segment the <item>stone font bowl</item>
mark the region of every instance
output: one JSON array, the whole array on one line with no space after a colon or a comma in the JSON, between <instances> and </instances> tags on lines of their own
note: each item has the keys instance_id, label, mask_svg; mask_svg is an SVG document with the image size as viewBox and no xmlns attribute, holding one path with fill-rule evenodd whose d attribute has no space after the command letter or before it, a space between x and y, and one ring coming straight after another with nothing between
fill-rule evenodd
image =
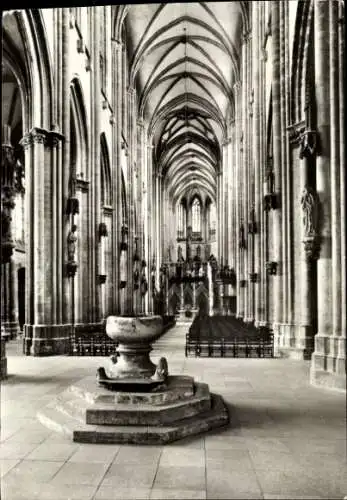
<instances>
[{"instance_id":1,"label":"stone font bowl","mask_svg":"<svg viewBox=\"0 0 347 500\"><path fill-rule=\"evenodd\" d=\"M163 331L163 320L161 316L124 317L118 316L111 316L107 318L106 327L106 333L111 339L121 344L150 344L156 340L160 336Z\"/></svg>"}]
</instances>

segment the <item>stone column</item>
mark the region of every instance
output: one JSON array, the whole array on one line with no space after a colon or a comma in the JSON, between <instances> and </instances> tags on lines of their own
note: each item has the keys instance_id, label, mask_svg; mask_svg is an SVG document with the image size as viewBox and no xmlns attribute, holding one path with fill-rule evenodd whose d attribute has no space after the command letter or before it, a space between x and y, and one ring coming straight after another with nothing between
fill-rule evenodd
<instances>
[{"instance_id":1,"label":"stone column","mask_svg":"<svg viewBox=\"0 0 347 500\"><path fill-rule=\"evenodd\" d=\"M122 239L122 200L121 155L121 132L122 110L122 44L118 40L112 39L112 70L114 77L112 80L112 95L114 114L112 121L111 119L113 138L113 150L112 175L111 173L114 201L113 219L112 248L113 266L112 279L114 284L113 289L113 307L116 314L120 314L121 307L120 300L120 278L120 247Z\"/></svg>"},{"instance_id":2,"label":"stone column","mask_svg":"<svg viewBox=\"0 0 347 500\"><path fill-rule=\"evenodd\" d=\"M6 344L2 334L3 334L3 328L1 325L0 342L0 380L7 378L7 365L6 348Z\"/></svg>"},{"instance_id":3,"label":"stone column","mask_svg":"<svg viewBox=\"0 0 347 500\"><path fill-rule=\"evenodd\" d=\"M4 126L3 134L2 157L1 188L1 283L1 320L2 328L1 335L3 339L15 337L19 333L18 312L17 281L16 270L13 255L15 247L15 242L13 234L13 227L12 216L15 205L16 183L16 160L13 147L10 142L10 127Z\"/></svg>"},{"instance_id":4,"label":"stone column","mask_svg":"<svg viewBox=\"0 0 347 500\"><path fill-rule=\"evenodd\" d=\"M339 2L338 23L339 67L339 72L338 76L339 82L338 90L339 94L339 126L340 164L340 201L341 231L340 235L341 241L341 253L340 257L341 267L341 338L339 342L339 349L337 359L336 372L343 374L346 366L346 273L346 183L345 178L346 174L345 163L345 117L344 108L345 86L345 12L343 3Z\"/></svg>"},{"instance_id":5,"label":"stone column","mask_svg":"<svg viewBox=\"0 0 347 500\"><path fill-rule=\"evenodd\" d=\"M135 106L136 92L133 87L129 87L126 96L128 104L127 109L127 113L128 155L127 182L129 187L128 194L128 221L129 235L128 239L129 243L128 252L128 278L126 290L126 314L133 314L134 306L134 260L133 262L134 252L135 234L134 206L135 206L134 200L135 196L134 185L135 185L134 166L136 146L136 115Z\"/></svg>"},{"instance_id":6,"label":"stone column","mask_svg":"<svg viewBox=\"0 0 347 500\"><path fill-rule=\"evenodd\" d=\"M57 305L57 300L52 300L55 293L54 285L58 280L56 274L59 270L52 265L57 253L57 249L54 244L53 232L52 217L57 209L55 201L52 196L52 187L56 181L57 167L55 149L63 138L60 134L42 129L34 128L21 141L25 154L25 162L27 175L26 188L26 225L27 259L26 290L26 323L24 327L25 353L37 355L64 354L69 352L71 325L58 323L64 319L54 309ZM63 227L59 226L57 231L63 231ZM57 323L52 322L57 317Z\"/></svg>"},{"instance_id":7,"label":"stone column","mask_svg":"<svg viewBox=\"0 0 347 500\"><path fill-rule=\"evenodd\" d=\"M344 162L344 158L340 158L340 132L339 128L340 124L339 111L340 102L339 97L339 34L336 28L339 22L339 2L329 2L329 8L330 14L329 21L330 49L329 53L330 73L330 115L331 123L330 132L331 154L331 218L332 240L332 337L330 340L330 349L327 367L329 371L333 372L337 371L337 358L341 349L339 344L344 344L345 339L342 336L342 323L341 300L342 296L341 279L341 215L340 192L340 163ZM340 371L339 375L343 375L345 371Z\"/></svg>"},{"instance_id":8,"label":"stone column","mask_svg":"<svg viewBox=\"0 0 347 500\"><path fill-rule=\"evenodd\" d=\"M254 180L254 213L255 225L253 234L254 246L254 270L255 275L254 290L254 315L255 325L259 327L261 310L262 305L260 291L261 291L260 276L260 261L261 245L259 221L260 221L261 185L261 178L260 173L261 169L260 126L260 52L259 48L260 38L260 29L259 6L256 2L252 4L253 10L253 28L254 34L252 47L253 51L253 78L254 92L253 115L253 158Z\"/></svg>"},{"instance_id":9,"label":"stone column","mask_svg":"<svg viewBox=\"0 0 347 500\"><path fill-rule=\"evenodd\" d=\"M287 74L290 70L289 64L286 60L286 44L288 41L286 38L285 24L286 20L285 15L285 6L286 2L279 2L279 40L280 44L279 51L280 79L280 120L281 142L281 159L282 163L280 184L281 186L281 225L282 243L281 248L281 260L282 264L281 268L282 278L281 276L282 296L281 328L282 346L289 347L290 336L288 330L288 320L287 316L288 310L288 291L287 287L288 275L288 267L290 243L287 239L287 218L290 213L287 197L287 186L288 182L287 173L287 114L286 101L287 97L286 90L286 78Z\"/></svg>"},{"instance_id":10,"label":"stone column","mask_svg":"<svg viewBox=\"0 0 347 500\"><path fill-rule=\"evenodd\" d=\"M92 24L92 64L93 70L91 73L91 91L93 96L91 113L93 130L92 135L92 144L93 148L92 157L92 164L93 180L92 184L93 214L92 240L94 245L93 266L93 277L94 297L93 308L94 310L93 321L97 323L101 322L101 298L102 294L101 289L102 285L99 282L98 276L102 274L100 268L100 250L99 227L101 219L101 170L100 165L101 161L100 142L101 126L100 115L101 109L100 64L100 11L101 7L95 7L90 9Z\"/></svg>"},{"instance_id":11,"label":"stone column","mask_svg":"<svg viewBox=\"0 0 347 500\"><path fill-rule=\"evenodd\" d=\"M315 337L315 351L312 356L311 375L311 381L315 384L324 384L328 382L327 373L330 344L330 336L332 332L333 317L332 312L332 259L331 222L331 176L330 109L329 70L329 48L330 44L329 27L329 2L315 0L314 30L315 42L315 83L317 112L317 131L319 135L320 153L316 162L316 186L321 208L320 217L320 238L321 244L320 257L317 263L318 327L318 332Z\"/></svg>"},{"instance_id":12,"label":"stone column","mask_svg":"<svg viewBox=\"0 0 347 500\"><path fill-rule=\"evenodd\" d=\"M273 278L274 318L273 331L274 329L274 345L275 355L278 351L282 344L280 326L283 321L283 297L282 276L283 272L282 251L282 194L281 190L282 186L282 153L281 108L281 87L280 40L280 7L279 2L271 2L271 9L272 55L272 94L273 116L273 153L274 177L274 191L277 196L277 200L280 206L273 210L273 249L274 261L278 263L277 269L277 273Z\"/></svg>"},{"instance_id":13,"label":"stone column","mask_svg":"<svg viewBox=\"0 0 347 500\"><path fill-rule=\"evenodd\" d=\"M241 296L243 290L240 288L240 281L242 279L242 266L241 264L242 252L239 245L239 230L242 216L241 213L241 179L242 157L242 146L243 148L241 130L242 125L241 116L241 83L237 82L234 86L235 102L235 173L234 177L235 189L235 230L233 237L235 244L234 249L235 247L236 258L235 267L237 283L236 286L236 298L237 302L236 307L236 317L243 317L243 300Z\"/></svg>"},{"instance_id":14,"label":"stone column","mask_svg":"<svg viewBox=\"0 0 347 500\"><path fill-rule=\"evenodd\" d=\"M315 223L317 219L316 214L318 208L316 196L314 189L309 184L309 169L313 167L314 163L314 158L316 151L304 147L308 142L315 141L315 132L306 129L300 137L301 144L300 157L301 161L300 170L300 174L301 202L303 214L303 220L301 224L301 239L303 243L303 247L301 255L301 262L300 299L301 311L300 328L296 340L295 350L297 358L310 359L313 349L313 336L312 321L313 317L311 292L312 282L312 267L314 260L318 257L317 253L318 249L318 228ZM314 203L310 208L311 212L308 214L308 199L312 199ZM311 218L312 231L309 231L307 217L309 215Z\"/></svg>"},{"instance_id":15,"label":"stone column","mask_svg":"<svg viewBox=\"0 0 347 500\"><path fill-rule=\"evenodd\" d=\"M260 258L260 299L261 309L259 325L265 327L269 326L268 321L268 277L266 271L267 243L267 236L268 232L267 225L268 217L267 213L264 209L264 196L265 192L263 191L262 184L265 178L265 174L267 167L267 155L266 146L267 142L266 131L266 77L265 79L266 72L267 52L263 47L262 50L259 65L260 76L259 77L259 110L260 128L261 132L259 137L260 157L260 186L261 190L260 195ZM264 38L265 27L261 21L259 28L259 36L262 41ZM262 2L259 6L260 10L259 18L264 20L265 12L264 14L265 6Z\"/></svg>"}]
</instances>

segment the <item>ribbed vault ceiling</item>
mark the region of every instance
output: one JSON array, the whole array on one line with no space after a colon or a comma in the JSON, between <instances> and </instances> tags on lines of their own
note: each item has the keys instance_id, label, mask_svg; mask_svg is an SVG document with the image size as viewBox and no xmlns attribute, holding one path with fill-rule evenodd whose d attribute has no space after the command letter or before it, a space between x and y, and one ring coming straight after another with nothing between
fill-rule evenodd
<instances>
[{"instance_id":1,"label":"ribbed vault ceiling","mask_svg":"<svg viewBox=\"0 0 347 500\"><path fill-rule=\"evenodd\" d=\"M221 143L226 138L227 122L234 114L233 85L239 77L241 33L247 26L247 2L195 2L197 3L129 5L125 22L127 39L131 41L129 54L130 64L130 84L136 86L139 92L138 108L139 114L149 125L148 135L154 146L156 168L163 174L166 188L174 202L194 187L215 200L216 177L221 161Z\"/></svg>"}]
</instances>

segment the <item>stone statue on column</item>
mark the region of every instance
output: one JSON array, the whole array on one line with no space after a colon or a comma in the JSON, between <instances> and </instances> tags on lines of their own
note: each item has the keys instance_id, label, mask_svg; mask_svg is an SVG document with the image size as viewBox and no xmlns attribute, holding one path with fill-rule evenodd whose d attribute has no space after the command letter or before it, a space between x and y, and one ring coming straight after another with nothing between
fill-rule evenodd
<instances>
[{"instance_id":1,"label":"stone statue on column","mask_svg":"<svg viewBox=\"0 0 347 500\"><path fill-rule=\"evenodd\" d=\"M73 224L67 238L68 246L67 244L68 254L68 261L71 262L75 262L76 245L77 239L76 230L77 232L77 225Z\"/></svg>"},{"instance_id":2,"label":"stone statue on column","mask_svg":"<svg viewBox=\"0 0 347 500\"><path fill-rule=\"evenodd\" d=\"M177 261L179 262L183 262L184 260L182 250L182 248L179 244L177 251L178 249L178 256Z\"/></svg>"},{"instance_id":3,"label":"stone statue on column","mask_svg":"<svg viewBox=\"0 0 347 500\"><path fill-rule=\"evenodd\" d=\"M318 230L319 204L316 192L310 186L305 186L301 200L301 204L303 212L303 218L304 240L303 240L306 257L311 260L314 259L318 259L319 253L319 237Z\"/></svg>"},{"instance_id":4,"label":"stone statue on column","mask_svg":"<svg viewBox=\"0 0 347 500\"><path fill-rule=\"evenodd\" d=\"M303 212L303 218L304 232L306 237L316 236L317 232L318 212L318 206L316 194L314 190L310 187L306 186L303 191L301 200L301 204Z\"/></svg>"}]
</instances>

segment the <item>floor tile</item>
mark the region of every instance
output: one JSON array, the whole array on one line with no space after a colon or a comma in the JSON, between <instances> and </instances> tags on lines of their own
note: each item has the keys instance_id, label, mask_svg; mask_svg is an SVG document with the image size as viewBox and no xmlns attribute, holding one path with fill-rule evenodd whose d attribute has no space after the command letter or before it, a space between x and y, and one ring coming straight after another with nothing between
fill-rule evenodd
<instances>
[{"instance_id":1,"label":"floor tile","mask_svg":"<svg viewBox=\"0 0 347 500\"><path fill-rule=\"evenodd\" d=\"M12 443L6 442L0 444L0 459L22 459L30 454L38 445L37 443L33 443L11 442Z\"/></svg>"},{"instance_id":2,"label":"floor tile","mask_svg":"<svg viewBox=\"0 0 347 500\"><path fill-rule=\"evenodd\" d=\"M40 460L61 461L65 461L69 459L72 455L78 448L78 444L74 443L63 444L57 443L49 443L45 442L41 444L26 457L31 460Z\"/></svg>"},{"instance_id":3,"label":"floor tile","mask_svg":"<svg viewBox=\"0 0 347 500\"><path fill-rule=\"evenodd\" d=\"M2 477L15 466L20 463L20 459L1 459L0 461L0 465L1 477Z\"/></svg>"},{"instance_id":4,"label":"floor tile","mask_svg":"<svg viewBox=\"0 0 347 500\"><path fill-rule=\"evenodd\" d=\"M240 472L236 467L231 467L227 471L227 467L223 468L207 469L207 498L262 498L262 492L258 482L255 472L251 470Z\"/></svg>"},{"instance_id":5,"label":"floor tile","mask_svg":"<svg viewBox=\"0 0 347 500\"><path fill-rule=\"evenodd\" d=\"M225 467L230 468L235 468L238 470L248 470L254 468L248 451L241 449L206 449L206 465L207 469L221 468Z\"/></svg>"},{"instance_id":6,"label":"floor tile","mask_svg":"<svg viewBox=\"0 0 347 500\"><path fill-rule=\"evenodd\" d=\"M33 430L22 428L17 431L9 437L6 441L8 443L18 443L39 444L46 440L50 436L52 432L47 429Z\"/></svg>"},{"instance_id":7,"label":"floor tile","mask_svg":"<svg viewBox=\"0 0 347 500\"><path fill-rule=\"evenodd\" d=\"M205 467L205 451L202 449L189 449L182 447L177 447L175 448L164 448L161 455L159 465L164 467L167 466L174 466L181 467L188 466L199 467Z\"/></svg>"},{"instance_id":8,"label":"floor tile","mask_svg":"<svg viewBox=\"0 0 347 500\"><path fill-rule=\"evenodd\" d=\"M109 468L101 484L102 487L110 486L115 487L130 488L135 486L141 488L148 488L152 487L153 482L156 472L157 467L156 464L140 465L114 463Z\"/></svg>"},{"instance_id":9,"label":"floor tile","mask_svg":"<svg viewBox=\"0 0 347 500\"><path fill-rule=\"evenodd\" d=\"M166 488L172 488L176 489L178 484L182 490L188 489L199 490L205 489L206 485L205 478L205 469L202 467L185 466L187 467L173 467L169 466L167 467L159 466L154 483L153 488L157 489Z\"/></svg>"},{"instance_id":10,"label":"floor tile","mask_svg":"<svg viewBox=\"0 0 347 500\"><path fill-rule=\"evenodd\" d=\"M204 436L194 435L196 436L189 436L184 438L165 445L165 448L174 448L179 447L180 449L183 445L185 448L204 449L205 447L205 440Z\"/></svg>"},{"instance_id":11,"label":"floor tile","mask_svg":"<svg viewBox=\"0 0 347 500\"><path fill-rule=\"evenodd\" d=\"M205 439L205 446L206 450L209 449L218 449L222 450L224 449L229 450L236 449L247 450L247 445L246 441L244 437L234 436L229 436L217 435L215 436L207 436Z\"/></svg>"},{"instance_id":12,"label":"floor tile","mask_svg":"<svg viewBox=\"0 0 347 500\"><path fill-rule=\"evenodd\" d=\"M55 485L86 485L97 486L101 481L106 471L108 466L100 463L78 463L66 462L61 468L51 482Z\"/></svg>"},{"instance_id":13,"label":"floor tile","mask_svg":"<svg viewBox=\"0 0 347 500\"><path fill-rule=\"evenodd\" d=\"M86 444L82 444L77 447L76 451L72 454L68 460L70 462L98 463L110 464L114 459L118 452L121 445L108 445Z\"/></svg>"},{"instance_id":14,"label":"floor tile","mask_svg":"<svg viewBox=\"0 0 347 500\"><path fill-rule=\"evenodd\" d=\"M156 446L130 446L122 445L119 450L114 460L114 464L132 464L136 465L143 464L157 464L162 451L162 447Z\"/></svg>"},{"instance_id":15,"label":"floor tile","mask_svg":"<svg viewBox=\"0 0 347 500\"><path fill-rule=\"evenodd\" d=\"M42 483L49 482L61 468L63 466L63 462L51 461L44 461L22 460L19 464L12 468L4 477L7 483L11 483L14 484L18 482L25 483Z\"/></svg>"},{"instance_id":16,"label":"floor tile","mask_svg":"<svg viewBox=\"0 0 347 500\"><path fill-rule=\"evenodd\" d=\"M316 481L313 481L309 473L307 473L299 467L294 470L286 470L280 467L275 469L270 468L256 469L258 480L264 494L264 496L270 494L274 495L297 496L318 496L323 493L320 489Z\"/></svg>"},{"instance_id":17,"label":"floor tile","mask_svg":"<svg viewBox=\"0 0 347 500\"><path fill-rule=\"evenodd\" d=\"M78 488L75 488L71 485L64 485L44 484L40 489L38 495L38 500L92 500L96 491L96 486L83 485L79 485Z\"/></svg>"},{"instance_id":18,"label":"floor tile","mask_svg":"<svg viewBox=\"0 0 347 500\"><path fill-rule=\"evenodd\" d=\"M26 483L18 481L14 483L7 482L5 478L1 481L1 500L37 500L40 491L42 487L42 483Z\"/></svg>"},{"instance_id":19,"label":"floor tile","mask_svg":"<svg viewBox=\"0 0 347 500\"><path fill-rule=\"evenodd\" d=\"M150 488L143 488L139 487L137 488L111 487L101 486L97 491L92 500L147 500L150 498Z\"/></svg>"},{"instance_id":20,"label":"floor tile","mask_svg":"<svg viewBox=\"0 0 347 500\"><path fill-rule=\"evenodd\" d=\"M190 489L192 490L168 489L164 489L152 488L150 495L150 500L180 500L185 499L206 500L206 490L196 490Z\"/></svg>"}]
</instances>

